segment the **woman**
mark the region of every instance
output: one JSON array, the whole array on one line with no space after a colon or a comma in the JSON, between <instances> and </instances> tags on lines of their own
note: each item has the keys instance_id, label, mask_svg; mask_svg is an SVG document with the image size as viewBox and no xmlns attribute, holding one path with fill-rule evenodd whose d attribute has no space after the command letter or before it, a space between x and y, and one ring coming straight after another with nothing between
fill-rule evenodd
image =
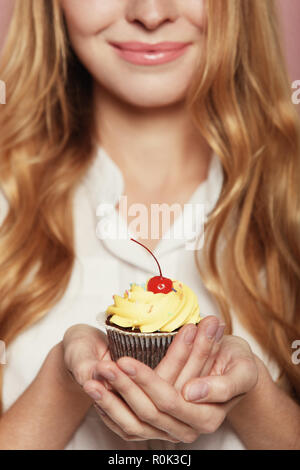
<instances>
[{"instance_id":1,"label":"woman","mask_svg":"<svg viewBox=\"0 0 300 470\"><path fill-rule=\"evenodd\" d=\"M0 448L83 449L139 449L154 448L207 449L300 448L300 370L292 360L292 343L300 337L300 258L299 231L300 133L299 120L291 102L289 83L279 40L275 6L272 0L171 0L100 0L78 0L17 0L10 31L1 60L1 78L7 84L7 104L1 108L0 165L1 204L0 277L1 306L0 337L7 345L7 364L3 370L2 398L3 411L0 423ZM111 294L126 288L129 282L145 282L154 267L129 241L95 236L97 206L108 202L114 209L103 217L112 224L120 210L120 195L127 197L128 208L138 202L149 211L153 203L207 203L204 248L188 250L179 240L162 239L170 224L156 240L148 234L140 239L160 256L166 276L181 279L196 290L204 319L198 327L187 325L182 329L155 371L132 359L124 357L116 363L111 362L105 335L96 328L95 315L111 303ZM172 42L173 51L148 51L160 42ZM142 43L143 52L131 51L133 41Z\"/></svg>"}]
</instances>

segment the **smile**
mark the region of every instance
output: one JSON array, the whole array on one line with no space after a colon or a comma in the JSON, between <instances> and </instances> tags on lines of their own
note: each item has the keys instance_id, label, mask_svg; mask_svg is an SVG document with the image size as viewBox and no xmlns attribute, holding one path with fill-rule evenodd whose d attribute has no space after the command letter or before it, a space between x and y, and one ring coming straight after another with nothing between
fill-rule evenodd
<instances>
[{"instance_id":1,"label":"smile","mask_svg":"<svg viewBox=\"0 0 300 470\"><path fill-rule=\"evenodd\" d=\"M110 43L111 45L119 56L128 62L138 65L157 65L166 63L174 60L183 55L184 55L191 43L162 43L155 45L140 43L135 43Z\"/></svg>"}]
</instances>

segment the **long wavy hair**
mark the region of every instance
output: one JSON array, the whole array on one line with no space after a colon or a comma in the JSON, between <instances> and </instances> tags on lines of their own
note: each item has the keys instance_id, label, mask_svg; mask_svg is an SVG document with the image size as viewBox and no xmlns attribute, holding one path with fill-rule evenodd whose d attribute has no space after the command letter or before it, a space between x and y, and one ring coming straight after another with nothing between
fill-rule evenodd
<instances>
[{"instance_id":1,"label":"long wavy hair","mask_svg":"<svg viewBox=\"0 0 300 470\"><path fill-rule=\"evenodd\" d=\"M219 157L223 167L224 183L220 197L206 224L202 265L196 250L195 257L204 284L216 300L227 325L227 333L232 333L231 308L268 354L279 364L282 374L296 398L300 398L300 369L291 362L292 342L300 336L300 121L291 99L291 88L281 43L276 6L273 0L206 0L207 16L207 32L205 44L205 60L201 61L187 94L187 108L200 132ZM59 1L16 0L12 21L0 64L0 77L7 85L7 104L1 107L0 122L0 186L7 200L9 209L0 230L0 337L8 345L22 331L43 317L62 297L69 282L75 257L73 236L72 207L74 192L93 161L95 153L92 105L92 79L73 53Z\"/></svg>"}]
</instances>

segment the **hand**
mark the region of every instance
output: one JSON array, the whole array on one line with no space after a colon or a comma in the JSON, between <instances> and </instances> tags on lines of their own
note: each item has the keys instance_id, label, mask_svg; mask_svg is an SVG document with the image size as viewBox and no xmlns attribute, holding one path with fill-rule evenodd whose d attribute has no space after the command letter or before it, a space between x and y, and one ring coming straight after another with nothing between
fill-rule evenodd
<instances>
[{"instance_id":1,"label":"hand","mask_svg":"<svg viewBox=\"0 0 300 470\"><path fill-rule=\"evenodd\" d=\"M126 440L162 439L161 432L165 433L165 439L175 442L194 442L200 434L214 432L222 423L230 409L249 391L255 386L257 379L257 369L255 359L248 344L240 338L230 336L223 340L216 357L212 373L216 371L221 375L217 377L209 376L212 381L207 399L201 400L210 404L203 404L191 403L188 396L189 386L202 379L194 379L185 385L182 393L167 381L161 378L159 374L143 364L131 358L120 358L116 364L111 362L102 363L98 365L99 378L107 377L114 389L118 391L122 398L115 396L95 381L85 384L86 390L89 394L90 387L99 394L97 405L102 407L102 419L109 427ZM176 337L178 343L183 340L184 331L191 327L187 325ZM125 373L126 366L130 366L135 370L135 374ZM207 353L205 358L200 361L204 368L209 360ZM190 366L196 362L187 357L185 363ZM172 373L172 380L176 380L181 375ZM201 344L199 330L196 337ZM168 360L171 362L172 357L170 352ZM211 352L216 349L211 345ZM213 378L216 382L216 391L214 385ZM195 345L189 349L194 350ZM114 377L108 373L113 373Z\"/></svg>"},{"instance_id":2,"label":"hand","mask_svg":"<svg viewBox=\"0 0 300 470\"><path fill-rule=\"evenodd\" d=\"M73 379L79 384L82 388L85 382L93 378L99 361L104 360L110 361L111 359L108 347L108 343L106 335L104 333L97 329L84 324L79 324L71 327L67 330L62 341L64 352L64 356L65 368L71 375ZM111 387L104 381L104 385L111 389Z\"/></svg>"},{"instance_id":3,"label":"hand","mask_svg":"<svg viewBox=\"0 0 300 470\"><path fill-rule=\"evenodd\" d=\"M224 332L225 324L220 324L219 320L214 316L208 316L199 323L198 327L192 324L188 324L181 328L179 332L169 348L166 355L155 370L161 377L173 385L178 391L185 382L189 379L209 372L213 364L216 355L220 347L220 341ZM95 405L99 414L103 417L103 411L97 404L97 396L99 396L99 389L97 389L97 383L90 381L84 385L86 391L95 401ZM147 426L147 438L158 438L175 442L179 441L166 433L158 433L158 429L152 426ZM128 440L132 440L131 436L116 427L112 420L108 421L107 416L104 420L107 425L124 439ZM125 403L118 391L114 390L115 394ZM99 381L105 379L99 375ZM141 440L136 435L135 439ZM133 416L131 421L134 421Z\"/></svg>"},{"instance_id":4,"label":"hand","mask_svg":"<svg viewBox=\"0 0 300 470\"><path fill-rule=\"evenodd\" d=\"M255 388L258 382L258 375L261 370L258 366L259 359L253 354L251 349L247 342L239 337L228 335L223 338L220 348L209 376L191 379L183 386L182 393L186 400L195 403L205 403L224 404L225 416L244 396Z\"/></svg>"},{"instance_id":5,"label":"hand","mask_svg":"<svg viewBox=\"0 0 300 470\"><path fill-rule=\"evenodd\" d=\"M166 355L156 368L156 372L163 378L173 385L179 390L184 383L190 378L203 375L209 372L213 364L216 355L220 347L220 341L223 335L225 324L220 324L219 320L214 316L208 316L199 323L198 327L192 324L185 325L176 336L168 350ZM153 426L147 428L147 437L165 439L175 442L180 442L165 432L158 435L157 429ZM120 429L118 429L112 421L107 419L106 415L105 423L125 440L142 440L135 436L130 436ZM97 397L97 392L95 387L97 384L91 382L86 384L86 391L93 397ZM95 403L96 408L103 419L103 410ZM121 395L115 390L123 402Z\"/></svg>"},{"instance_id":6,"label":"hand","mask_svg":"<svg viewBox=\"0 0 300 470\"><path fill-rule=\"evenodd\" d=\"M192 378L208 375L210 373L221 346L221 340L223 336L226 325L218 320L216 316L206 316L197 326L190 324L183 327L173 341L167 351L166 355L155 369L159 376L174 386L177 391L181 390L185 383Z\"/></svg>"},{"instance_id":7,"label":"hand","mask_svg":"<svg viewBox=\"0 0 300 470\"><path fill-rule=\"evenodd\" d=\"M88 381L93 386L92 379L97 375L98 365L101 360L110 361L110 356L108 348L106 335L98 330L87 325L75 325L66 331L63 341L64 355L66 368L70 373L73 379L85 390L83 387L87 382L87 390L92 399L97 401L98 395L96 390L89 388ZM193 344L193 340L197 332L197 327L194 325L186 325L179 333L169 349L166 357L159 365L161 374L164 374L164 369L168 375L168 380L173 381L178 376L183 364L188 358ZM201 322L201 326L198 327L196 357L187 361L189 367L187 367L193 378L193 373L200 373L200 360L198 360L198 369L193 368L193 364L199 357L199 352L203 352L203 356L208 355L213 348L213 333L217 331L219 323L216 317L208 317ZM173 440L171 436L164 432L157 433L157 429L149 427L149 435L162 439ZM112 390L110 384L102 377L102 383L107 389ZM115 390L116 398L122 399L121 395ZM167 364L169 362L173 363L171 367ZM205 364L202 357L202 365Z\"/></svg>"}]
</instances>

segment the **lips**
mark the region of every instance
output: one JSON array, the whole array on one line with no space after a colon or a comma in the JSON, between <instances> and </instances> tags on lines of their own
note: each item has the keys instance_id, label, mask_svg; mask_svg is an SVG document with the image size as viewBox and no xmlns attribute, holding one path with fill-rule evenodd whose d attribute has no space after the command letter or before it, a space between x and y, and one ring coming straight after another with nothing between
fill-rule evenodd
<instances>
[{"instance_id":1,"label":"lips","mask_svg":"<svg viewBox=\"0 0 300 470\"><path fill-rule=\"evenodd\" d=\"M154 44L139 42L110 42L110 44L119 56L126 61L136 65L159 65L171 62L185 54L188 47L191 43L185 42L163 42Z\"/></svg>"},{"instance_id":2,"label":"lips","mask_svg":"<svg viewBox=\"0 0 300 470\"><path fill-rule=\"evenodd\" d=\"M126 50L136 52L157 52L174 51L179 50L185 47L191 43L185 42L164 42L153 44L149 43L137 42L110 42L110 44L122 50Z\"/></svg>"}]
</instances>

